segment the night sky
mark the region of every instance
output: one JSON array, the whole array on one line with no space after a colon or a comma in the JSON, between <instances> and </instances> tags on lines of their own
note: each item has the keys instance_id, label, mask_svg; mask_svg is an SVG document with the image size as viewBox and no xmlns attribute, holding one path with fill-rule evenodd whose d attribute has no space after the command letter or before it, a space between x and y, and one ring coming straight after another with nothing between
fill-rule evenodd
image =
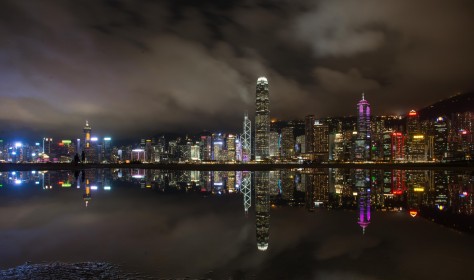
<instances>
[{"instance_id":1,"label":"night sky","mask_svg":"<svg viewBox=\"0 0 474 280\"><path fill-rule=\"evenodd\" d=\"M266 76L270 84L270 108L272 117L282 119L300 119L310 113L319 117L355 114L355 105L364 91L375 114L403 114L414 108L421 108L455 93L474 89L474 1L455 0L379 1L375 0L345 1L286 0L274 1L95 1L51 0L33 1L3 0L0 5L0 136L25 135L41 137L50 136L78 137L86 120L90 121L94 134L125 138L152 136L167 132L198 132L203 130L240 132L244 111L253 116L255 105L255 87L258 76Z\"/></svg>"}]
</instances>

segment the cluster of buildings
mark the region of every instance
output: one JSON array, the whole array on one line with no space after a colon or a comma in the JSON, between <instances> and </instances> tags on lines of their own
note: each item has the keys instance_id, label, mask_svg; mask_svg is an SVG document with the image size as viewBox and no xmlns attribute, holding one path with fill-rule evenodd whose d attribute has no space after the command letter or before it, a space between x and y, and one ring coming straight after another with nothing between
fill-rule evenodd
<instances>
[{"instance_id":1,"label":"cluster of buildings","mask_svg":"<svg viewBox=\"0 0 474 280\"><path fill-rule=\"evenodd\" d=\"M447 116L440 116L435 119L421 119L418 113L412 109L406 116L372 116L370 104L363 94L356 107L355 116L317 118L313 115L308 115L302 120L284 121L272 119L270 115L270 94L268 81L264 76L257 79L255 117L253 123L247 114L244 115L242 131L238 133L220 133L204 132L192 137L180 137L173 139L162 137L141 140L137 145L113 146L111 137L93 137L91 125L86 121L81 138L60 140L46 137L32 145L19 142L6 143L0 139L0 162L70 162L76 154L82 162L145 162L149 163L186 162L277 162L281 161L352 162L377 161L384 162L417 162L467 160L472 158L474 151L474 138L472 132L474 114L470 112L461 112Z\"/></svg>"}]
</instances>

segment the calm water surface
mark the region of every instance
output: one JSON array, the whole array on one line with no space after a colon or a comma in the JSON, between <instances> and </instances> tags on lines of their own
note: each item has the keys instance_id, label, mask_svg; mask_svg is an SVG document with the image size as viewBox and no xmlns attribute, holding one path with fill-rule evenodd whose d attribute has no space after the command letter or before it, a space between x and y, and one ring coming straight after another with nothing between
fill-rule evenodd
<instances>
[{"instance_id":1,"label":"calm water surface","mask_svg":"<svg viewBox=\"0 0 474 280\"><path fill-rule=\"evenodd\" d=\"M12 267L26 262L61 261L66 262L105 261L122 265L126 271L138 271L157 277L207 277L216 279L471 279L474 260L473 209L474 173L463 171L407 171L351 170L334 169L330 170L284 170L265 172L210 172L188 171L172 172L153 170L87 170L80 172L5 172L0 174L0 268Z\"/></svg>"}]
</instances>

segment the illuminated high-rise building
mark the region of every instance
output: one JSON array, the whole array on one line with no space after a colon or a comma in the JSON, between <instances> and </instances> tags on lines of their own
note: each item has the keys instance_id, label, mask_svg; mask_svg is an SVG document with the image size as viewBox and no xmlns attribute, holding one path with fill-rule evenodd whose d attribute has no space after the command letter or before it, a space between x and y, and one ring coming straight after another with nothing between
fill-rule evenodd
<instances>
[{"instance_id":1,"label":"illuminated high-rise building","mask_svg":"<svg viewBox=\"0 0 474 280\"><path fill-rule=\"evenodd\" d=\"M227 157L226 161L235 161L236 159L236 136L232 134L228 134L226 139Z\"/></svg>"},{"instance_id":2,"label":"illuminated high-rise building","mask_svg":"<svg viewBox=\"0 0 474 280\"><path fill-rule=\"evenodd\" d=\"M314 150L314 145L313 136L314 138L313 128L315 121L315 116L313 115L307 115L305 118L305 152L308 153L312 153Z\"/></svg>"},{"instance_id":3,"label":"illuminated high-rise building","mask_svg":"<svg viewBox=\"0 0 474 280\"><path fill-rule=\"evenodd\" d=\"M419 117L418 113L414 110L411 110L408 114L406 120L406 131L407 135L409 135L420 134L420 124Z\"/></svg>"},{"instance_id":4,"label":"illuminated high-rise building","mask_svg":"<svg viewBox=\"0 0 474 280\"><path fill-rule=\"evenodd\" d=\"M281 157L284 158L288 159L292 158L295 154L295 145L294 128L292 127L283 127L281 131Z\"/></svg>"},{"instance_id":5,"label":"illuminated high-rise building","mask_svg":"<svg viewBox=\"0 0 474 280\"><path fill-rule=\"evenodd\" d=\"M213 153L212 154L213 149L212 142L212 136L210 133L206 133L203 135L201 135L200 142L201 152L200 150L201 154L200 158L204 161L209 161L213 159L212 157Z\"/></svg>"},{"instance_id":6,"label":"illuminated high-rise building","mask_svg":"<svg viewBox=\"0 0 474 280\"><path fill-rule=\"evenodd\" d=\"M82 150L85 154L85 161L88 162L93 162L97 161L97 157L98 153L97 148L97 137L91 137L91 133L92 129L88 122L86 120L86 124L83 129L84 135L84 139L83 148Z\"/></svg>"},{"instance_id":7,"label":"illuminated high-rise building","mask_svg":"<svg viewBox=\"0 0 474 280\"><path fill-rule=\"evenodd\" d=\"M270 122L269 99L269 87L267 79L265 77L261 77L257 79L256 94L256 105L255 128L255 160L261 160L265 159L269 157L269 142Z\"/></svg>"},{"instance_id":8,"label":"illuminated high-rise building","mask_svg":"<svg viewBox=\"0 0 474 280\"><path fill-rule=\"evenodd\" d=\"M90 148L91 135L91 131L92 129L87 120L86 119L86 124L83 129L84 135L84 148Z\"/></svg>"},{"instance_id":9,"label":"illuminated high-rise building","mask_svg":"<svg viewBox=\"0 0 474 280\"><path fill-rule=\"evenodd\" d=\"M313 128L313 151L315 154L317 159L321 161L327 161L329 157L329 128L327 124L320 123L319 121L315 121Z\"/></svg>"},{"instance_id":10,"label":"illuminated high-rise building","mask_svg":"<svg viewBox=\"0 0 474 280\"><path fill-rule=\"evenodd\" d=\"M440 161L444 158L447 153L448 149L448 128L447 121L445 117L438 117L434 125L434 156L436 160Z\"/></svg>"},{"instance_id":11,"label":"illuminated high-rise building","mask_svg":"<svg viewBox=\"0 0 474 280\"><path fill-rule=\"evenodd\" d=\"M270 131L269 136L269 156L272 157L279 157L280 155L280 135L278 132L274 131Z\"/></svg>"},{"instance_id":12,"label":"illuminated high-rise building","mask_svg":"<svg viewBox=\"0 0 474 280\"><path fill-rule=\"evenodd\" d=\"M246 162L250 161L251 157L251 122L249 118L247 112L244 116L243 129L243 133L241 137L242 153L242 162Z\"/></svg>"},{"instance_id":13,"label":"illuminated high-rise building","mask_svg":"<svg viewBox=\"0 0 474 280\"><path fill-rule=\"evenodd\" d=\"M419 116L415 110L411 110L408 114L406 120L406 133L407 131L406 140L407 140L406 147L406 159L413 162L420 161L427 161L427 152L428 150L427 139L421 130Z\"/></svg>"},{"instance_id":14,"label":"illuminated high-rise building","mask_svg":"<svg viewBox=\"0 0 474 280\"><path fill-rule=\"evenodd\" d=\"M371 112L370 105L367 100L366 101L363 92L362 98L357 105L358 114L357 125L357 137L355 141L355 148L354 159L363 161L364 160L370 160L371 135Z\"/></svg>"}]
</instances>

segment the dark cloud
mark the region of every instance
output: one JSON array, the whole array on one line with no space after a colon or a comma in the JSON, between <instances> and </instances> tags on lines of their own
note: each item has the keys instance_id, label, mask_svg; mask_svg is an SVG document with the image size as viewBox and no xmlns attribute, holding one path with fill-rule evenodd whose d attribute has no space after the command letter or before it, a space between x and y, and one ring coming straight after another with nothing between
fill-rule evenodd
<instances>
[{"instance_id":1,"label":"dark cloud","mask_svg":"<svg viewBox=\"0 0 474 280\"><path fill-rule=\"evenodd\" d=\"M410 109L422 107L454 92L472 89L474 39L471 35L474 22L472 0L446 1L351 1L163 1L51 1L33 2L3 1L0 13L0 95L2 99L0 122L17 124L25 130L75 137L79 134L86 119L90 121L95 131L100 134L112 133L118 137L129 135L152 135L164 132L195 132L203 129L239 131L243 112L254 110L255 82L259 76L268 76L270 83L272 116L279 118L302 118L306 113L321 116L353 114L354 106L363 90L376 113L404 113Z\"/></svg>"}]
</instances>

